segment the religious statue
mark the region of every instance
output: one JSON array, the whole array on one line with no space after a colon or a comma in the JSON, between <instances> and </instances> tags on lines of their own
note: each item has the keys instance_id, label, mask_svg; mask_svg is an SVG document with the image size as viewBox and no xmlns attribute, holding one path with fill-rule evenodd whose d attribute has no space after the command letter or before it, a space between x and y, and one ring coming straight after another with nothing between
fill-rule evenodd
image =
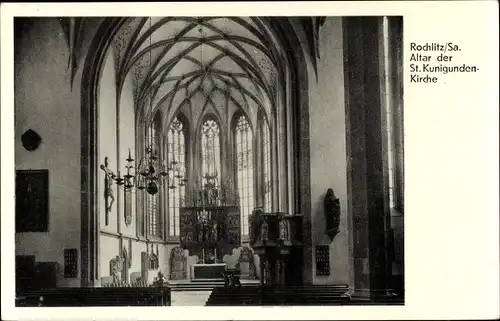
<instances>
[{"instance_id":1,"label":"religious statue","mask_svg":"<svg viewBox=\"0 0 500 321\"><path fill-rule=\"evenodd\" d=\"M279 238L284 241L289 241L289 233L288 224L289 222L283 219L279 222Z\"/></svg>"},{"instance_id":2,"label":"religious statue","mask_svg":"<svg viewBox=\"0 0 500 321\"><path fill-rule=\"evenodd\" d=\"M205 204L209 204L209 194L207 189L204 189L203 192L203 203Z\"/></svg>"},{"instance_id":3,"label":"religious statue","mask_svg":"<svg viewBox=\"0 0 500 321\"><path fill-rule=\"evenodd\" d=\"M218 194L218 189L215 187L210 190L210 204L217 204L217 200L219 195Z\"/></svg>"},{"instance_id":4,"label":"religious statue","mask_svg":"<svg viewBox=\"0 0 500 321\"><path fill-rule=\"evenodd\" d=\"M204 230L205 230L203 222L200 222L198 225L198 242L203 242L204 240L205 233Z\"/></svg>"},{"instance_id":5,"label":"religious statue","mask_svg":"<svg viewBox=\"0 0 500 321\"><path fill-rule=\"evenodd\" d=\"M112 187L112 179L114 176L110 170L108 168L108 157L105 157L105 164L100 166L100 167L105 173L105 178L104 196L106 204L106 210L107 212L111 212L112 206L115 200L115 199Z\"/></svg>"},{"instance_id":6,"label":"religious statue","mask_svg":"<svg viewBox=\"0 0 500 321\"><path fill-rule=\"evenodd\" d=\"M213 242L217 242L218 240L218 225L215 221L212 226L211 237L211 241Z\"/></svg>"},{"instance_id":7,"label":"religious statue","mask_svg":"<svg viewBox=\"0 0 500 321\"><path fill-rule=\"evenodd\" d=\"M162 272L160 271L159 270L157 277L156 276L153 282L153 286L156 287L163 287L165 284L165 278Z\"/></svg>"},{"instance_id":8,"label":"religious statue","mask_svg":"<svg viewBox=\"0 0 500 321\"><path fill-rule=\"evenodd\" d=\"M107 211L110 212L111 212L112 208L112 206L115 200L113 190L111 186L112 186L112 181L108 179L107 178L107 182L105 190L105 198L109 199L108 204Z\"/></svg>"},{"instance_id":9,"label":"religious statue","mask_svg":"<svg viewBox=\"0 0 500 321\"><path fill-rule=\"evenodd\" d=\"M217 226L216 233L217 237L216 241L219 242L219 241L223 241L225 233L225 228L224 224L217 224Z\"/></svg>"},{"instance_id":10,"label":"religious statue","mask_svg":"<svg viewBox=\"0 0 500 321\"><path fill-rule=\"evenodd\" d=\"M263 212L264 211L260 208L256 208L251 215L250 224L250 240L251 244L253 244L257 242L259 238L260 222L260 216Z\"/></svg>"},{"instance_id":11,"label":"religious statue","mask_svg":"<svg viewBox=\"0 0 500 321\"><path fill-rule=\"evenodd\" d=\"M120 281L121 277L121 273L123 265L124 260L118 256L115 257L115 258L110 261L110 273L113 278L113 283L118 282Z\"/></svg>"},{"instance_id":12,"label":"religious statue","mask_svg":"<svg viewBox=\"0 0 500 321\"><path fill-rule=\"evenodd\" d=\"M325 233L329 236L332 241L339 232L340 218L340 204L339 199L335 196L332 188L329 188L326 193L324 200L324 211L326 224L325 225Z\"/></svg>"}]
</instances>

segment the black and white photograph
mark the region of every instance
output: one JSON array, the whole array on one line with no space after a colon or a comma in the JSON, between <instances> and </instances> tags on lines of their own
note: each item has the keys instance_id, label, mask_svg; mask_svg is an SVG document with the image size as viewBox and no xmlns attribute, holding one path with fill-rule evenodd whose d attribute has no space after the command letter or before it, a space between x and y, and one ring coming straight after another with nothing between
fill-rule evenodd
<instances>
[{"instance_id":1,"label":"black and white photograph","mask_svg":"<svg viewBox=\"0 0 500 321\"><path fill-rule=\"evenodd\" d=\"M0 74L1 280L1 320L356 320L496 319L500 316L499 185L498 1L262 1L103 3L2 3L0 7L1 35Z\"/></svg>"},{"instance_id":2,"label":"black and white photograph","mask_svg":"<svg viewBox=\"0 0 500 321\"><path fill-rule=\"evenodd\" d=\"M15 307L150 306L270 306L405 305L404 220L403 35L403 16L182 16L76 17L14 17L15 221Z\"/></svg>"}]
</instances>

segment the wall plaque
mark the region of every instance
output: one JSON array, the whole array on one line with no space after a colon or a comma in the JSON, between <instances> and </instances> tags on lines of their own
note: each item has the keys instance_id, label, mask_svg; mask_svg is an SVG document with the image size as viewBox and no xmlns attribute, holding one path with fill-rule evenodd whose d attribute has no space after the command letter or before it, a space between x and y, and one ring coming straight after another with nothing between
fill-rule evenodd
<instances>
[{"instance_id":1,"label":"wall plaque","mask_svg":"<svg viewBox=\"0 0 500 321\"><path fill-rule=\"evenodd\" d=\"M77 276L77 266L78 264L77 249L64 249L64 277L67 278L76 278Z\"/></svg>"},{"instance_id":2,"label":"wall plaque","mask_svg":"<svg viewBox=\"0 0 500 321\"><path fill-rule=\"evenodd\" d=\"M39 146L42 140L38 133L31 129L28 130L22 134L21 139L22 144L25 149L29 151L33 151L37 149Z\"/></svg>"},{"instance_id":3,"label":"wall plaque","mask_svg":"<svg viewBox=\"0 0 500 321\"><path fill-rule=\"evenodd\" d=\"M48 170L16 170L16 232L48 232L48 205L49 191Z\"/></svg>"},{"instance_id":4,"label":"wall plaque","mask_svg":"<svg viewBox=\"0 0 500 321\"><path fill-rule=\"evenodd\" d=\"M329 254L329 246L327 245L319 245L317 246L316 247L316 275L319 276L326 276L330 275Z\"/></svg>"}]
</instances>

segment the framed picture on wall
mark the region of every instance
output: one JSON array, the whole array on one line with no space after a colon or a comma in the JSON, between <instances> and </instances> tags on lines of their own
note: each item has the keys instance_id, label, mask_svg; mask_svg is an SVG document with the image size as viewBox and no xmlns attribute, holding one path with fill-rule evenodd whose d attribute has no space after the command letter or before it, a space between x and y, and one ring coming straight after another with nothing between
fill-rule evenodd
<instances>
[{"instance_id":1,"label":"framed picture on wall","mask_svg":"<svg viewBox=\"0 0 500 321\"><path fill-rule=\"evenodd\" d=\"M15 210L16 218L16 232L47 232L48 230L49 183L49 170L16 170L16 206Z\"/></svg>"}]
</instances>

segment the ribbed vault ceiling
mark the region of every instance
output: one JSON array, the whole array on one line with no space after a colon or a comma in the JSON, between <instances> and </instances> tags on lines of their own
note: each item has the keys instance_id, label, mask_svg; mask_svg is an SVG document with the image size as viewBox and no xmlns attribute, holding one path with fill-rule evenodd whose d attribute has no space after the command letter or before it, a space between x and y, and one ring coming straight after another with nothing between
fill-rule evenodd
<instances>
[{"instance_id":1,"label":"ribbed vault ceiling","mask_svg":"<svg viewBox=\"0 0 500 321\"><path fill-rule=\"evenodd\" d=\"M246 111L257 108L263 110L268 114L275 104L275 94L282 57L270 32L259 19L246 17L155 17L133 19L121 29L114 42L114 47L119 93L122 90L126 77L132 77L135 105L149 119L158 109L162 109L164 113L171 114L196 97L196 103L204 105L220 103L221 97Z\"/></svg>"}]
</instances>

